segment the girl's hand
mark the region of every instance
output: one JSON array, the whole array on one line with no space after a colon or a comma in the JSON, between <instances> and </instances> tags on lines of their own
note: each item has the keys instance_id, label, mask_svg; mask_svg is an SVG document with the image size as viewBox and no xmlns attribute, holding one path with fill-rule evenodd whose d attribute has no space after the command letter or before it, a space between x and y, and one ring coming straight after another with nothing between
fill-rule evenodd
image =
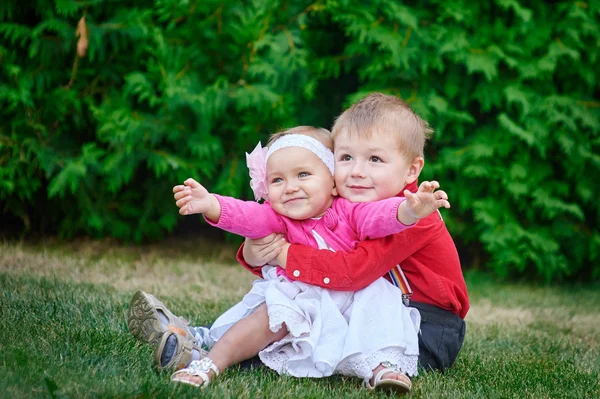
<instances>
[{"instance_id":1,"label":"girl's hand","mask_svg":"<svg viewBox=\"0 0 600 399\"><path fill-rule=\"evenodd\" d=\"M200 213L205 214L210 211L212 206L214 205L213 197L203 186L193 179L189 178L184 183L184 185L178 185L173 188L174 196L181 215L188 215Z\"/></svg>"},{"instance_id":2,"label":"girl's hand","mask_svg":"<svg viewBox=\"0 0 600 399\"><path fill-rule=\"evenodd\" d=\"M250 265L256 267L262 266L268 264L276 258L281 251L283 246L286 242L282 235L274 233L259 239L252 239L246 238L243 250L243 256L245 261Z\"/></svg>"},{"instance_id":3,"label":"girl's hand","mask_svg":"<svg viewBox=\"0 0 600 399\"><path fill-rule=\"evenodd\" d=\"M447 194L442 190L434 191L441 186L437 181L425 181L420 184L418 191L414 194L407 190L403 191L406 198L406 209L409 216L417 220L426 217L441 207L450 208L450 205Z\"/></svg>"}]
</instances>

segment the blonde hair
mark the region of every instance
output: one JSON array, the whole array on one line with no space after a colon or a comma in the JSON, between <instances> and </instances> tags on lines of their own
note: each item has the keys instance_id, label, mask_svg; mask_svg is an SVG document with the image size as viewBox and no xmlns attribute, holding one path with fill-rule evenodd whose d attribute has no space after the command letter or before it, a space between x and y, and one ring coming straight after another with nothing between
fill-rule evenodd
<instances>
[{"instance_id":1,"label":"blonde hair","mask_svg":"<svg viewBox=\"0 0 600 399\"><path fill-rule=\"evenodd\" d=\"M354 136L370 138L375 134L386 134L396 137L400 151L410 157L423 157L426 140L431 137L433 131L426 122L413 111L407 103L397 97L380 93L373 93L354 104L337 117L333 127L331 137L335 141L336 136L342 133Z\"/></svg>"},{"instance_id":2,"label":"blonde hair","mask_svg":"<svg viewBox=\"0 0 600 399\"><path fill-rule=\"evenodd\" d=\"M305 135L313 138L317 140L323 144L327 148L333 152L333 142L331 134L329 130L322 128L318 128L310 126L300 126L292 128L271 135L267 143L267 147L268 147L277 140L282 137L287 135L296 134Z\"/></svg>"}]
</instances>

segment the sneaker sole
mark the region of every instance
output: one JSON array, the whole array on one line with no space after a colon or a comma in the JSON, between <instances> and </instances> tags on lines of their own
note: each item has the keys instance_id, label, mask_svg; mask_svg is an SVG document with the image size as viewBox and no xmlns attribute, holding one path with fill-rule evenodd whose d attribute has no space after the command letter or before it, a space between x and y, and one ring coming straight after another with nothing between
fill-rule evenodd
<instances>
[{"instance_id":1,"label":"sneaker sole","mask_svg":"<svg viewBox=\"0 0 600 399\"><path fill-rule=\"evenodd\" d=\"M163 335L166 331L161 324L158 313L155 308L152 301L146 293L142 291L138 291L134 295L131 301L127 319L127 324L131 333L137 338L152 344L157 345Z\"/></svg>"}]
</instances>

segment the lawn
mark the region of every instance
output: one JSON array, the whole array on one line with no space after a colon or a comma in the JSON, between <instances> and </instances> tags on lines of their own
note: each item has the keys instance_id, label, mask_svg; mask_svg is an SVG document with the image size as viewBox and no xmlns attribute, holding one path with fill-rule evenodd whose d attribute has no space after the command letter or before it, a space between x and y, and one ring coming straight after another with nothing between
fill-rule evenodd
<instances>
[{"instance_id":1,"label":"lawn","mask_svg":"<svg viewBox=\"0 0 600 399\"><path fill-rule=\"evenodd\" d=\"M154 371L151 364L152 348L132 338L126 326L125 315L130 298L136 290L142 289L157 295L177 314L185 316L194 324L208 324L240 298L249 288L254 277L234 263L235 247L210 241L166 242L151 246L126 247L107 241L80 241L68 244L50 242L32 244L0 242L0 396L8 398L84 398L201 397L220 398L373 398L386 396L373 394L362 388L359 380L336 377L318 380L280 377L262 368L248 370L230 369L205 390L169 383L169 373ZM473 307L467 317L467 334L463 350L453 368L445 374L423 373L413 381L412 398L524 398L600 398L600 285L558 286L499 283L479 273L466 273Z\"/></svg>"}]
</instances>

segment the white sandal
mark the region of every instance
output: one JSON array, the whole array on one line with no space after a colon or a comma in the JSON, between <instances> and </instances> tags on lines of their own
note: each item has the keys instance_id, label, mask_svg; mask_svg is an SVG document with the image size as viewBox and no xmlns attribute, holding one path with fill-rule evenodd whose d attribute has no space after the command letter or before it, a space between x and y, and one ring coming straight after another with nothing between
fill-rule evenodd
<instances>
[{"instance_id":1,"label":"white sandal","mask_svg":"<svg viewBox=\"0 0 600 399\"><path fill-rule=\"evenodd\" d=\"M401 394L405 394L410 392L412 385L410 378L405 374L386 362L381 364L386 367L379 371L375 376L373 380L373 385L370 384L370 379L364 381L366 386L371 390L394 392ZM393 379L381 379L385 374L390 372L392 373L399 374L406 377L406 381L404 381Z\"/></svg>"},{"instance_id":2,"label":"white sandal","mask_svg":"<svg viewBox=\"0 0 600 399\"><path fill-rule=\"evenodd\" d=\"M193 360L187 367L173 373L171 377L171 381L187 384L197 387L205 387L210 384L211 380L208 375L208 372L212 370L216 379L220 373L218 369L209 357L205 357L200 360ZM188 379L180 378L176 378L182 374L186 374L189 376L195 376L203 379L202 383L197 383Z\"/></svg>"}]
</instances>

